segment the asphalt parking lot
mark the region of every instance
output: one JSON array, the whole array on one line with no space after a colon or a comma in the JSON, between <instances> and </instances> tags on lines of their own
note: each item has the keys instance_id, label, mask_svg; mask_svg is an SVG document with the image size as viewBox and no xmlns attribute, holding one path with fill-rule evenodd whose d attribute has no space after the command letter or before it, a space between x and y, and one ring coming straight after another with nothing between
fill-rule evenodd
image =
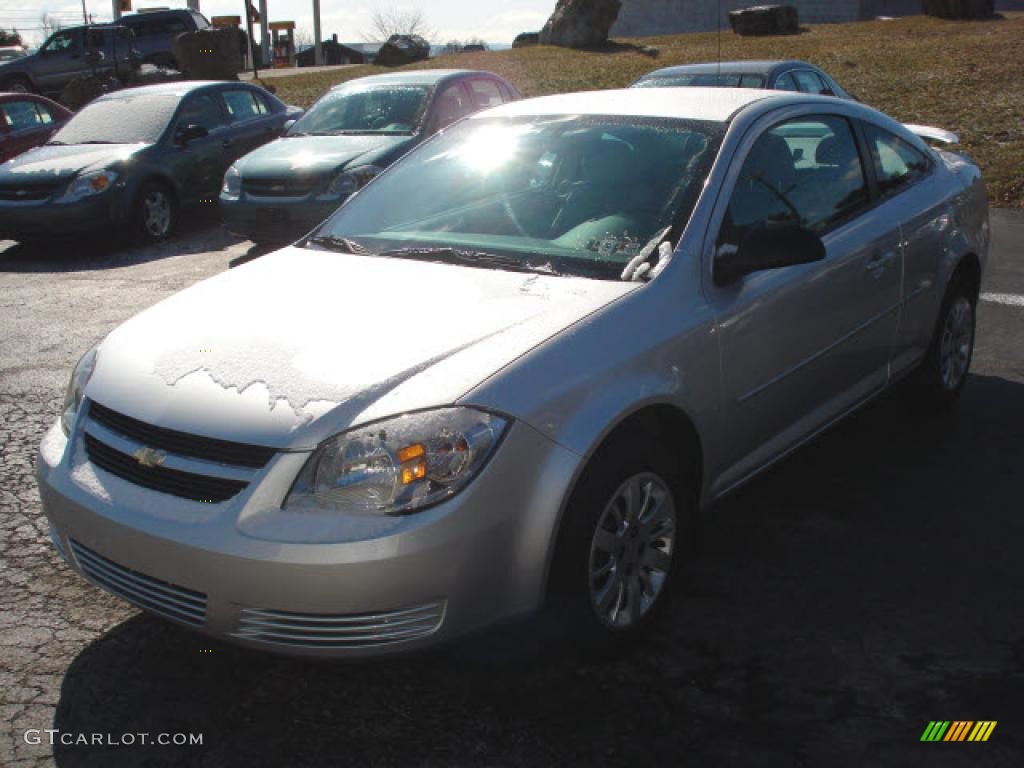
<instances>
[{"instance_id":1,"label":"asphalt parking lot","mask_svg":"<svg viewBox=\"0 0 1024 768\"><path fill-rule=\"evenodd\" d=\"M663 626L625 657L599 660L545 647L544 636L514 626L426 655L368 663L310 663L260 654L217 643L137 612L74 576L51 549L32 476L36 445L56 416L68 373L80 353L122 320L167 295L256 253L207 221L159 248L113 250L97 242L32 249L0 243L0 710L0 764L7 766L536 766L559 765L899 766L1024 765L1024 299L1024 212L993 211L994 252L984 283L973 372L959 410L946 420L917 416L900 389L871 405L713 509L702 524L701 540ZM97 745L26 744L29 729L56 729L69 734L203 734L199 746ZM987 743L920 743L930 720L998 720Z\"/></svg>"}]
</instances>

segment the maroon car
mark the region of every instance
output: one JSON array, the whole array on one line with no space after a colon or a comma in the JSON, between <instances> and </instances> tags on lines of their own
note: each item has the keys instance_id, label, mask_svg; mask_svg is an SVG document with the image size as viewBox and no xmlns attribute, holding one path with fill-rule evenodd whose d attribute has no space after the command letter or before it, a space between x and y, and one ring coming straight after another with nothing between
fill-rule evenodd
<instances>
[{"instance_id":1,"label":"maroon car","mask_svg":"<svg viewBox=\"0 0 1024 768\"><path fill-rule=\"evenodd\" d=\"M4 162L28 149L41 145L72 116L71 112L56 102L38 95L23 93L0 93L0 162Z\"/></svg>"}]
</instances>

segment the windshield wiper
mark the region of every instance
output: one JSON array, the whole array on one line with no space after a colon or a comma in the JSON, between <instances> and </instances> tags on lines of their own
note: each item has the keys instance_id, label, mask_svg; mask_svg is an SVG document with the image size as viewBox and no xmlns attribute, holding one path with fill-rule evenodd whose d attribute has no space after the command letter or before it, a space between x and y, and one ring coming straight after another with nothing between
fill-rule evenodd
<instances>
[{"instance_id":1,"label":"windshield wiper","mask_svg":"<svg viewBox=\"0 0 1024 768\"><path fill-rule=\"evenodd\" d=\"M373 253L372 251L353 239L332 235L311 236L306 242L310 244L334 251L339 252L360 255L369 255Z\"/></svg>"},{"instance_id":2,"label":"windshield wiper","mask_svg":"<svg viewBox=\"0 0 1024 768\"><path fill-rule=\"evenodd\" d=\"M557 276L562 274L549 263L541 264L532 264L510 256L450 247L410 247L384 251L376 255L384 257L440 262L480 268L493 268L518 272L539 273Z\"/></svg>"},{"instance_id":3,"label":"windshield wiper","mask_svg":"<svg viewBox=\"0 0 1024 768\"><path fill-rule=\"evenodd\" d=\"M45 143L48 146L67 146L66 142L56 140L52 140Z\"/></svg>"},{"instance_id":4,"label":"windshield wiper","mask_svg":"<svg viewBox=\"0 0 1024 768\"><path fill-rule=\"evenodd\" d=\"M76 142L81 145L112 144L116 144L120 142L116 142L107 140L90 140L86 141Z\"/></svg>"}]
</instances>

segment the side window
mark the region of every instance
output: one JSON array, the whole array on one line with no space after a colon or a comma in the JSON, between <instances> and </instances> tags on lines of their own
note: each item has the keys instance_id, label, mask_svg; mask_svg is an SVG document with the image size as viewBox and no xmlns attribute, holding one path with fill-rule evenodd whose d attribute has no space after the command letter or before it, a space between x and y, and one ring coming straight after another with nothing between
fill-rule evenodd
<instances>
[{"instance_id":1,"label":"side window","mask_svg":"<svg viewBox=\"0 0 1024 768\"><path fill-rule=\"evenodd\" d=\"M70 52L78 48L77 36L73 30L55 33L43 47L42 50L48 53Z\"/></svg>"},{"instance_id":2,"label":"side window","mask_svg":"<svg viewBox=\"0 0 1024 768\"><path fill-rule=\"evenodd\" d=\"M105 46L104 39L104 33L100 30L89 30L87 35L88 43L88 48L96 50L104 50Z\"/></svg>"},{"instance_id":3,"label":"side window","mask_svg":"<svg viewBox=\"0 0 1024 768\"><path fill-rule=\"evenodd\" d=\"M751 74L745 74L740 77L739 87L759 89L764 87L764 79L761 75Z\"/></svg>"},{"instance_id":4,"label":"side window","mask_svg":"<svg viewBox=\"0 0 1024 768\"><path fill-rule=\"evenodd\" d=\"M799 90L791 74L786 72L775 81L774 89L788 91L797 91Z\"/></svg>"},{"instance_id":5,"label":"side window","mask_svg":"<svg viewBox=\"0 0 1024 768\"><path fill-rule=\"evenodd\" d=\"M863 167L850 125L845 119L832 116L815 116L786 121L765 132L753 145L740 171L719 237L719 242L738 246L753 228L770 223L792 222L820 234L847 219L868 204L868 194Z\"/></svg>"},{"instance_id":6,"label":"side window","mask_svg":"<svg viewBox=\"0 0 1024 768\"><path fill-rule=\"evenodd\" d=\"M225 125L227 121L218 99L208 93L201 93L188 98L182 107L177 124L179 128L189 124L199 125L205 128L208 132L212 132Z\"/></svg>"},{"instance_id":7,"label":"side window","mask_svg":"<svg viewBox=\"0 0 1024 768\"><path fill-rule=\"evenodd\" d=\"M497 106L503 103L503 99L497 85L497 83L491 80L482 78L473 78L467 83L475 110L485 109L493 106Z\"/></svg>"},{"instance_id":8,"label":"side window","mask_svg":"<svg viewBox=\"0 0 1024 768\"><path fill-rule=\"evenodd\" d=\"M238 89L240 90L224 90L222 94L227 110L232 122L241 122L258 117L266 113L266 108L255 96L251 91Z\"/></svg>"},{"instance_id":9,"label":"side window","mask_svg":"<svg viewBox=\"0 0 1024 768\"><path fill-rule=\"evenodd\" d=\"M438 131L475 110L459 82L449 86L437 97L434 107L434 115L432 121L432 131Z\"/></svg>"},{"instance_id":10,"label":"side window","mask_svg":"<svg viewBox=\"0 0 1024 768\"><path fill-rule=\"evenodd\" d=\"M48 125L54 122L54 118L53 116L47 107L41 104L34 104L38 112L40 123L44 125Z\"/></svg>"},{"instance_id":11,"label":"side window","mask_svg":"<svg viewBox=\"0 0 1024 768\"><path fill-rule=\"evenodd\" d=\"M0 110L4 114L10 130L14 132L37 128L45 124L34 103L29 101L15 101L0 105ZM45 121L50 123L53 119Z\"/></svg>"},{"instance_id":12,"label":"side window","mask_svg":"<svg viewBox=\"0 0 1024 768\"><path fill-rule=\"evenodd\" d=\"M895 194L929 173L931 163L925 155L898 137L869 123L864 123L865 135L872 155L880 192L883 197Z\"/></svg>"},{"instance_id":13,"label":"side window","mask_svg":"<svg viewBox=\"0 0 1024 768\"><path fill-rule=\"evenodd\" d=\"M826 88L820 77L814 72L807 70L799 70L792 73L795 80L800 91L811 94L821 94Z\"/></svg>"}]
</instances>

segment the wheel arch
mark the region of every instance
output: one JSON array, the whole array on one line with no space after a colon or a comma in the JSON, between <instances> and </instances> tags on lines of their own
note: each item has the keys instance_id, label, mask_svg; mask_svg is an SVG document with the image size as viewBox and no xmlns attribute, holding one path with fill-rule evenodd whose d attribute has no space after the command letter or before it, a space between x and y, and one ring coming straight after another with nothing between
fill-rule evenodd
<instances>
[{"instance_id":1,"label":"wheel arch","mask_svg":"<svg viewBox=\"0 0 1024 768\"><path fill-rule=\"evenodd\" d=\"M967 252L957 261L950 275L949 284L958 279L964 279L968 280L974 294L976 301L980 292L981 274L982 272L980 258L973 252Z\"/></svg>"}]
</instances>

